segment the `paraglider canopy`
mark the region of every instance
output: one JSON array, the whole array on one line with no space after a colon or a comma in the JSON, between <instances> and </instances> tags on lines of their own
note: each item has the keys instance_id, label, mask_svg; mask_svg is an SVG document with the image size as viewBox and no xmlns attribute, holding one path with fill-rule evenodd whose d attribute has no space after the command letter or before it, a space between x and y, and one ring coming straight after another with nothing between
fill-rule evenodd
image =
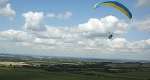
<instances>
[{"instance_id":1,"label":"paraglider canopy","mask_svg":"<svg viewBox=\"0 0 150 80\"><path fill-rule=\"evenodd\" d=\"M127 7L126 7L122 4L116 1L107 1L105 2L99 2L94 5L94 9L95 9L101 6L109 6L114 8L121 12L125 15L130 19L132 19L132 14Z\"/></svg>"}]
</instances>

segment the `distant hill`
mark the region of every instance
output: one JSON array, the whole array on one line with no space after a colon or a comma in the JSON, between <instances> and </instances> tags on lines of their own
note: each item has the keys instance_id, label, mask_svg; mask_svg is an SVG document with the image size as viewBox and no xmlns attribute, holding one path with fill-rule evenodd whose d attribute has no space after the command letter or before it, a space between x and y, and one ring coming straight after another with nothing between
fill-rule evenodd
<instances>
[{"instance_id":1,"label":"distant hill","mask_svg":"<svg viewBox=\"0 0 150 80\"><path fill-rule=\"evenodd\" d=\"M91 58L84 58L70 57L62 57L58 56L60 57L56 56L44 56L30 55L26 55L12 54L0 53L0 60L11 60L9 61L13 60L11 61L18 60L24 60L22 61L27 60L53 60L68 61L77 61L92 62L112 62L117 63L132 62L141 62L145 63L150 62L150 61L142 60L135 60L121 59L105 59Z\"/></svg>"}]
</instances>

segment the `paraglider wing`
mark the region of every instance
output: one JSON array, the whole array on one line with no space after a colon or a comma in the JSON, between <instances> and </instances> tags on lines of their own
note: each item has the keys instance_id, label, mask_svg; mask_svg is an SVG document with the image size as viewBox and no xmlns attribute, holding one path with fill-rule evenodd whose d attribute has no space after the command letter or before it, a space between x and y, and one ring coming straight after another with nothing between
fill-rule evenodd
<instances>
[{"instance_id":1,"label":"paraglider wing","mask_svg":"<svg viewBox=\"0 0 150 80\"><path fill-rule=\"evenodd\" d=\"M108 6L113 7L121 12L125 15L130 19L132 19L132 14L127 7L126 7L122 4L116 1L108 1L106 2L99 2L94 5L94 9L95 9L101 6Z\"/></svg>"},{"instance_id":2,"label":"paraglider wing","mask_svg":"<svg viewBox=\"0 0 150 80\"><path fill-rule=\"evenodd\" d=\"M115 1L121 2L123 0L117 0Z\"/></svg>"}]
</instances>

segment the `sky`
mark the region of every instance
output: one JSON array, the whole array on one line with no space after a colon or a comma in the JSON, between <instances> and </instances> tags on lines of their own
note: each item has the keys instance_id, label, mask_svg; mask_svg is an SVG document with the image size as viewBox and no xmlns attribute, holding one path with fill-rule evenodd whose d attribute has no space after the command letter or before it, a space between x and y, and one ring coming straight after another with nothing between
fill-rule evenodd
<instances>
[{"instance_id":1,"label":"sky","mask_svg":"<svg viewBox=\"0 0 150 80\"><path fill-rule=\"evenodd\" d=\"M146 60L150 60L150 8L150 0L118 0L128 8L131 12L133 16L131 20L126 16L117 10L111 7L102 6L94 10L93 5L98 2L103 2L109 0L0 0L0 53L28 55L56 56L75 57L93 58L112 59L123 59ZM107 39L111 32L114 36L113 39ZM114 1L116 0L111 0Z\"/></svg>"}]
</instances>

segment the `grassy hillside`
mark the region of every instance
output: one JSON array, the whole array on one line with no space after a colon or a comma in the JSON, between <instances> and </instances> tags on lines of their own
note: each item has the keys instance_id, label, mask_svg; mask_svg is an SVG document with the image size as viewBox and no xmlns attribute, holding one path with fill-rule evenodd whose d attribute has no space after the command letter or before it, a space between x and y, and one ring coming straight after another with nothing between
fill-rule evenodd
<instances>
[{"instance_id":1,"label":"grassy hillside","mask_svg":"<svg viewBox=\"0 0 150 80\"><path fill-rule=\"evenodd\" d=\"M3 80L149 80L150 78L149 73L150 75L150 72L142 72L126 73L122 74L120 73L114 74L116 73L104 73L98 72L100 73L90 72L84 72L84 74L73 74L65 72L50 72L42 70L36 69L32 69L16 68L8 68L0 67L0 79ZM92 75L93 74L95 75Z\"/></svg>"}]
</instances>

